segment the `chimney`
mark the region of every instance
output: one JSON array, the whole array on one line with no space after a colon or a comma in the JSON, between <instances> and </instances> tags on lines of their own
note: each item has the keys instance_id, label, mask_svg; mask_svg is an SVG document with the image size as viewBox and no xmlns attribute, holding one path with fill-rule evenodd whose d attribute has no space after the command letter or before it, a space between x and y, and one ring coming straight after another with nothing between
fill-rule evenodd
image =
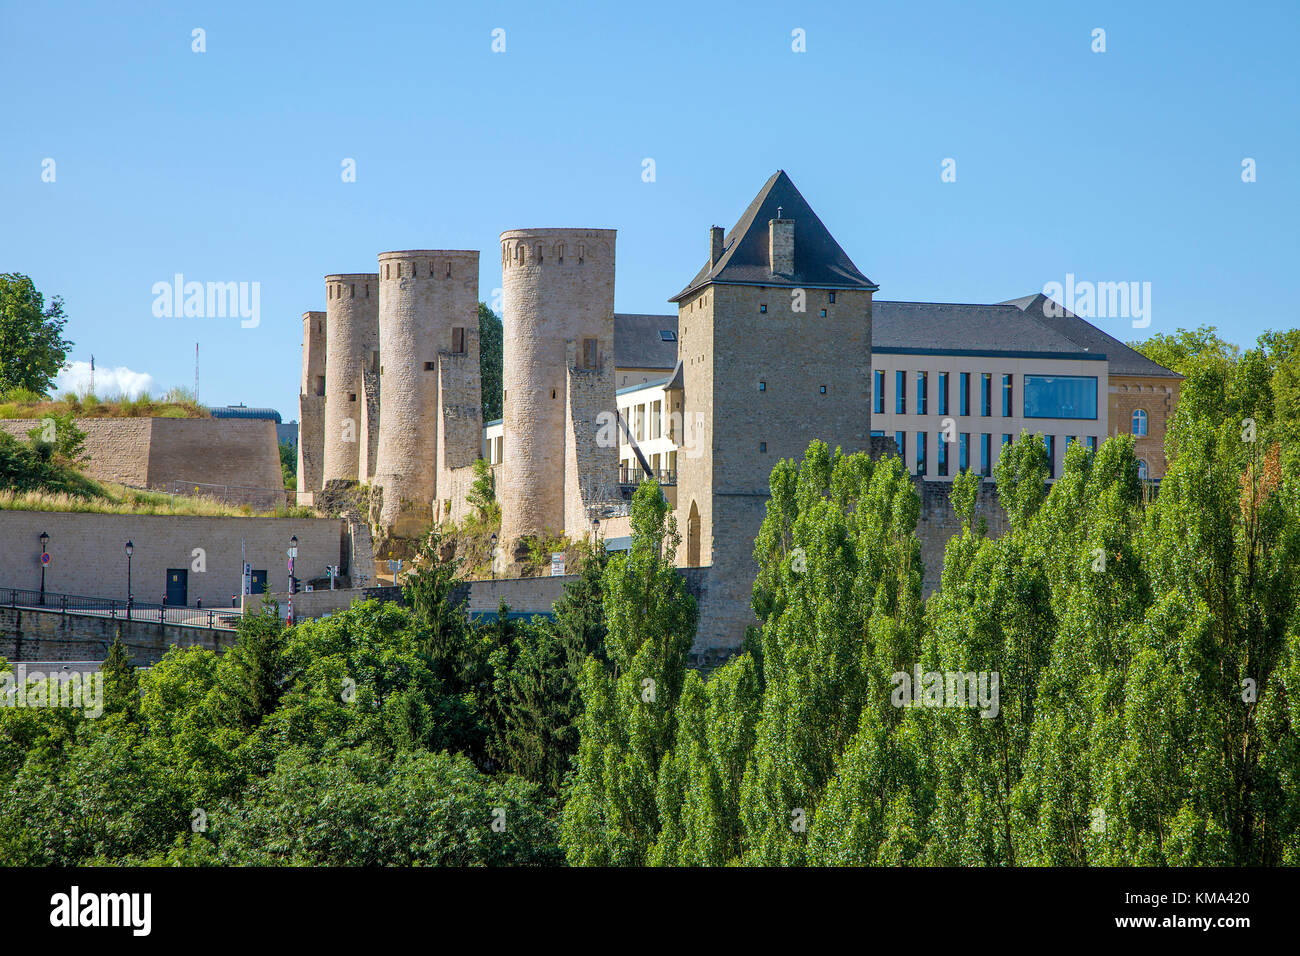
<instances>
[{"instance_id":1,"label":"chimney","mask_svg":"<svg viewBox=\"0 0 1300 956\"><path fill-rule=\"evenodd\" d=\"M779 218L782 210L778 209L778 218L769 220L769 250L770 272L775 275L792 275L794 271L794 219Z\"/></svg>"},{"instance_id":2,"label":"chimney","mask_svg":"<svg viewBox=\"0 0 1300 956\"><path fill-rule=\"evenodd\" d=\"M723 227L717 226L710 226L710 255L709 260L710 268L715 267L723 254L724 240L724 231Z\"/></svg>"}]
</instances>

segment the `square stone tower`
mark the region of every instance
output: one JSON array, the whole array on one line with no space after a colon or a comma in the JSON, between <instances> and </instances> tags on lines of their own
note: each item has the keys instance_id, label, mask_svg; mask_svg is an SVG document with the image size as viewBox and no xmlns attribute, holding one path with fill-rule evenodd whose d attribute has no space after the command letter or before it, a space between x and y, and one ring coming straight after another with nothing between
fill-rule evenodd
<instances>
[{"instance_id":1,"label":"square stone tower","mask_svg":"<svg viewBox=\"0 0 1300 956\"><path fill-rule=\"evenodd\" d=\"M302 369L299 403L299 433L297 447L297 480L298 504L311 505L315 493L323 487L323 457L326 357L326 312L303 312Z\"/></svg>"},{"instance_id":2,"label":"square stone tower","mask_svg":"<svg viewBox=\"0 0 1300 956\"><path fill-rule=\"evenodd\" d=\"M782 457L801 460L810 442L818 438L849 453L870 449L871 324L872 296L878 287L858 270L782 170L771 177L729 233L710 229L708 263L673 300L679 307L679 372L683 395L683 441L678 456L677 521L683 540L678 559L685 566L711 566L695 647L697 651L736 646L754 617L749 602L758 567L753 558L754 542L764 517L771 470Z\"/></svg>"}]
</instances>

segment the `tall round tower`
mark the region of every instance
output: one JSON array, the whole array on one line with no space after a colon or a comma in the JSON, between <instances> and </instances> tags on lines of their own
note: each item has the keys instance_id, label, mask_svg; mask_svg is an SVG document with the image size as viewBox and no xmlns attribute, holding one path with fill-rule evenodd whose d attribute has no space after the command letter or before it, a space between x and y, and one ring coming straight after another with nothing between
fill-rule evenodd
<instances>
[{"instance_id":1,"label":"tall round tower","mask_svg":"<svg viewBox=\"0 0 1300 956\"><path fill-rule=\"evenodd\" d=\"M322 480L357 480L363 409L363 367L377 362L379 289L377 274L336 274L325 277L327 287L324 427Z\"/></svg>"},{"instance_id":2,"label":"tall round tower","mask_svg":"<svg viewBox=\"0 0 1300 956\"><path fill-rule=\"evenodd\" d=\"M470 343L477 344L478 270L479 253L475 250L409 250L379 254L379 331L381 416L374 483L382 488L379 525L397 538L415 538L428 529L434 520L437 489L440 382L447 390L453 366L461 366ZM481 442L481 424L474 443Z\"/></svg>"},{"instance_id":3,"label":"tall round tower","mask_svg":"<svg viewBox=\"0 0 1300 956\"><path fill-rule=\"evenodd\" d=\"M588 431L589 405L593 397L608 410L613 411L613 323L616 231L611 229L517 229L501 233L503 284L503 391L504 447L501 478L502 538L506 549L518 549L520 538L566 530L566 501L572 510L584 467L583 450L594 446L589 436L569 434ZM581 395L569 395L570 380L591 382ZM597 381L607 378L609 395L598 394ZM611 475L616 465L616 449L608 454Z\"/></svg>"}]
</instances>

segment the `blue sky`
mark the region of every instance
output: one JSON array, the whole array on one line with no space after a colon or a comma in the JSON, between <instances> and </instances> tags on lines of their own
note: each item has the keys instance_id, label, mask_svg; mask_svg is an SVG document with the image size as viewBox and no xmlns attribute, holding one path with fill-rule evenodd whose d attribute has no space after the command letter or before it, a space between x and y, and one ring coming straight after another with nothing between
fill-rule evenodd
<instances>
[{"instance_id":1,"label":"blue sky","mask_svg":"<svg viewBox=\"0 0 1300 956\"><path fill-rule=\"evenodd\" d=\"M667 302L703 264L709 224L731 225L774 170L784 168L854 261L890 299L991 302L1028 294L1065 279L1151 282L1151 327L1136 333L1125 319L1098 324L1124 340L1208 323L1244 345L1265 329L1295 327L1300 195L1300 3L666 3L296 4L222 2L0 5L0 75L6 130L0 146L0 271L27 272L45 294L65 297L74 358L150 377L156 391L193 382L194 343L201 343L203 401L271 406L296 419L302 311L325 308L324 274L375 270L379 251L410 248L479 248L481 298L500 285L498 233L521 226L585 226L618 228L617 310L672 312ZM260 325L244 329L237 318L156 318L152 286L179 273L191 281L260 282ZM1256 160L1257 182L1242 183L1242 159ZM206 30L206 53L192 53L192 29ZM956 160L956 182L940 181L944 159ZM806 53L792 52L792 30L805 30ZM342 182L341 163L356 160L356 182ZM505 29L505 53L492 52L493 29ZM1106 52L1092 52L1094 28L1105 29ZM643 159L655 160L655 182L642 181ZM55 160L55 182L42 182L43 160Z\"/></svg>"}]
</instances>

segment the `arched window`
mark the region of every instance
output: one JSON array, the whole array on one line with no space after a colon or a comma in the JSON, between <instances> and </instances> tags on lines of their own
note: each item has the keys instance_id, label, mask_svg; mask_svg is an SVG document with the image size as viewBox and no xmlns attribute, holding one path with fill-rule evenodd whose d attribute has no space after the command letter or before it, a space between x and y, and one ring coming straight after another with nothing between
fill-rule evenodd
<instances>
[{"instance_id":1,"label":"arched window","mask_svg":"<svg viewBox=\"0 0 1300 956\"><path fill-rule=\"evenodd\" d=\"M1138 476L1140 480L1146 480L1149 475L1148 463L1143 459L1138 459Z\"/></svg>"},{"instance_id":2,"label":"arched window","mask_svg":"<svg viewBox=\"0 0 1300 956\"><path fill-rule=\"evenodd\" d=\"M1147 436L1148 415L1144 409L1139 408L1134 410L1132 418L1132 434L1137 437Z\"/></svg>"}]
</instances>

